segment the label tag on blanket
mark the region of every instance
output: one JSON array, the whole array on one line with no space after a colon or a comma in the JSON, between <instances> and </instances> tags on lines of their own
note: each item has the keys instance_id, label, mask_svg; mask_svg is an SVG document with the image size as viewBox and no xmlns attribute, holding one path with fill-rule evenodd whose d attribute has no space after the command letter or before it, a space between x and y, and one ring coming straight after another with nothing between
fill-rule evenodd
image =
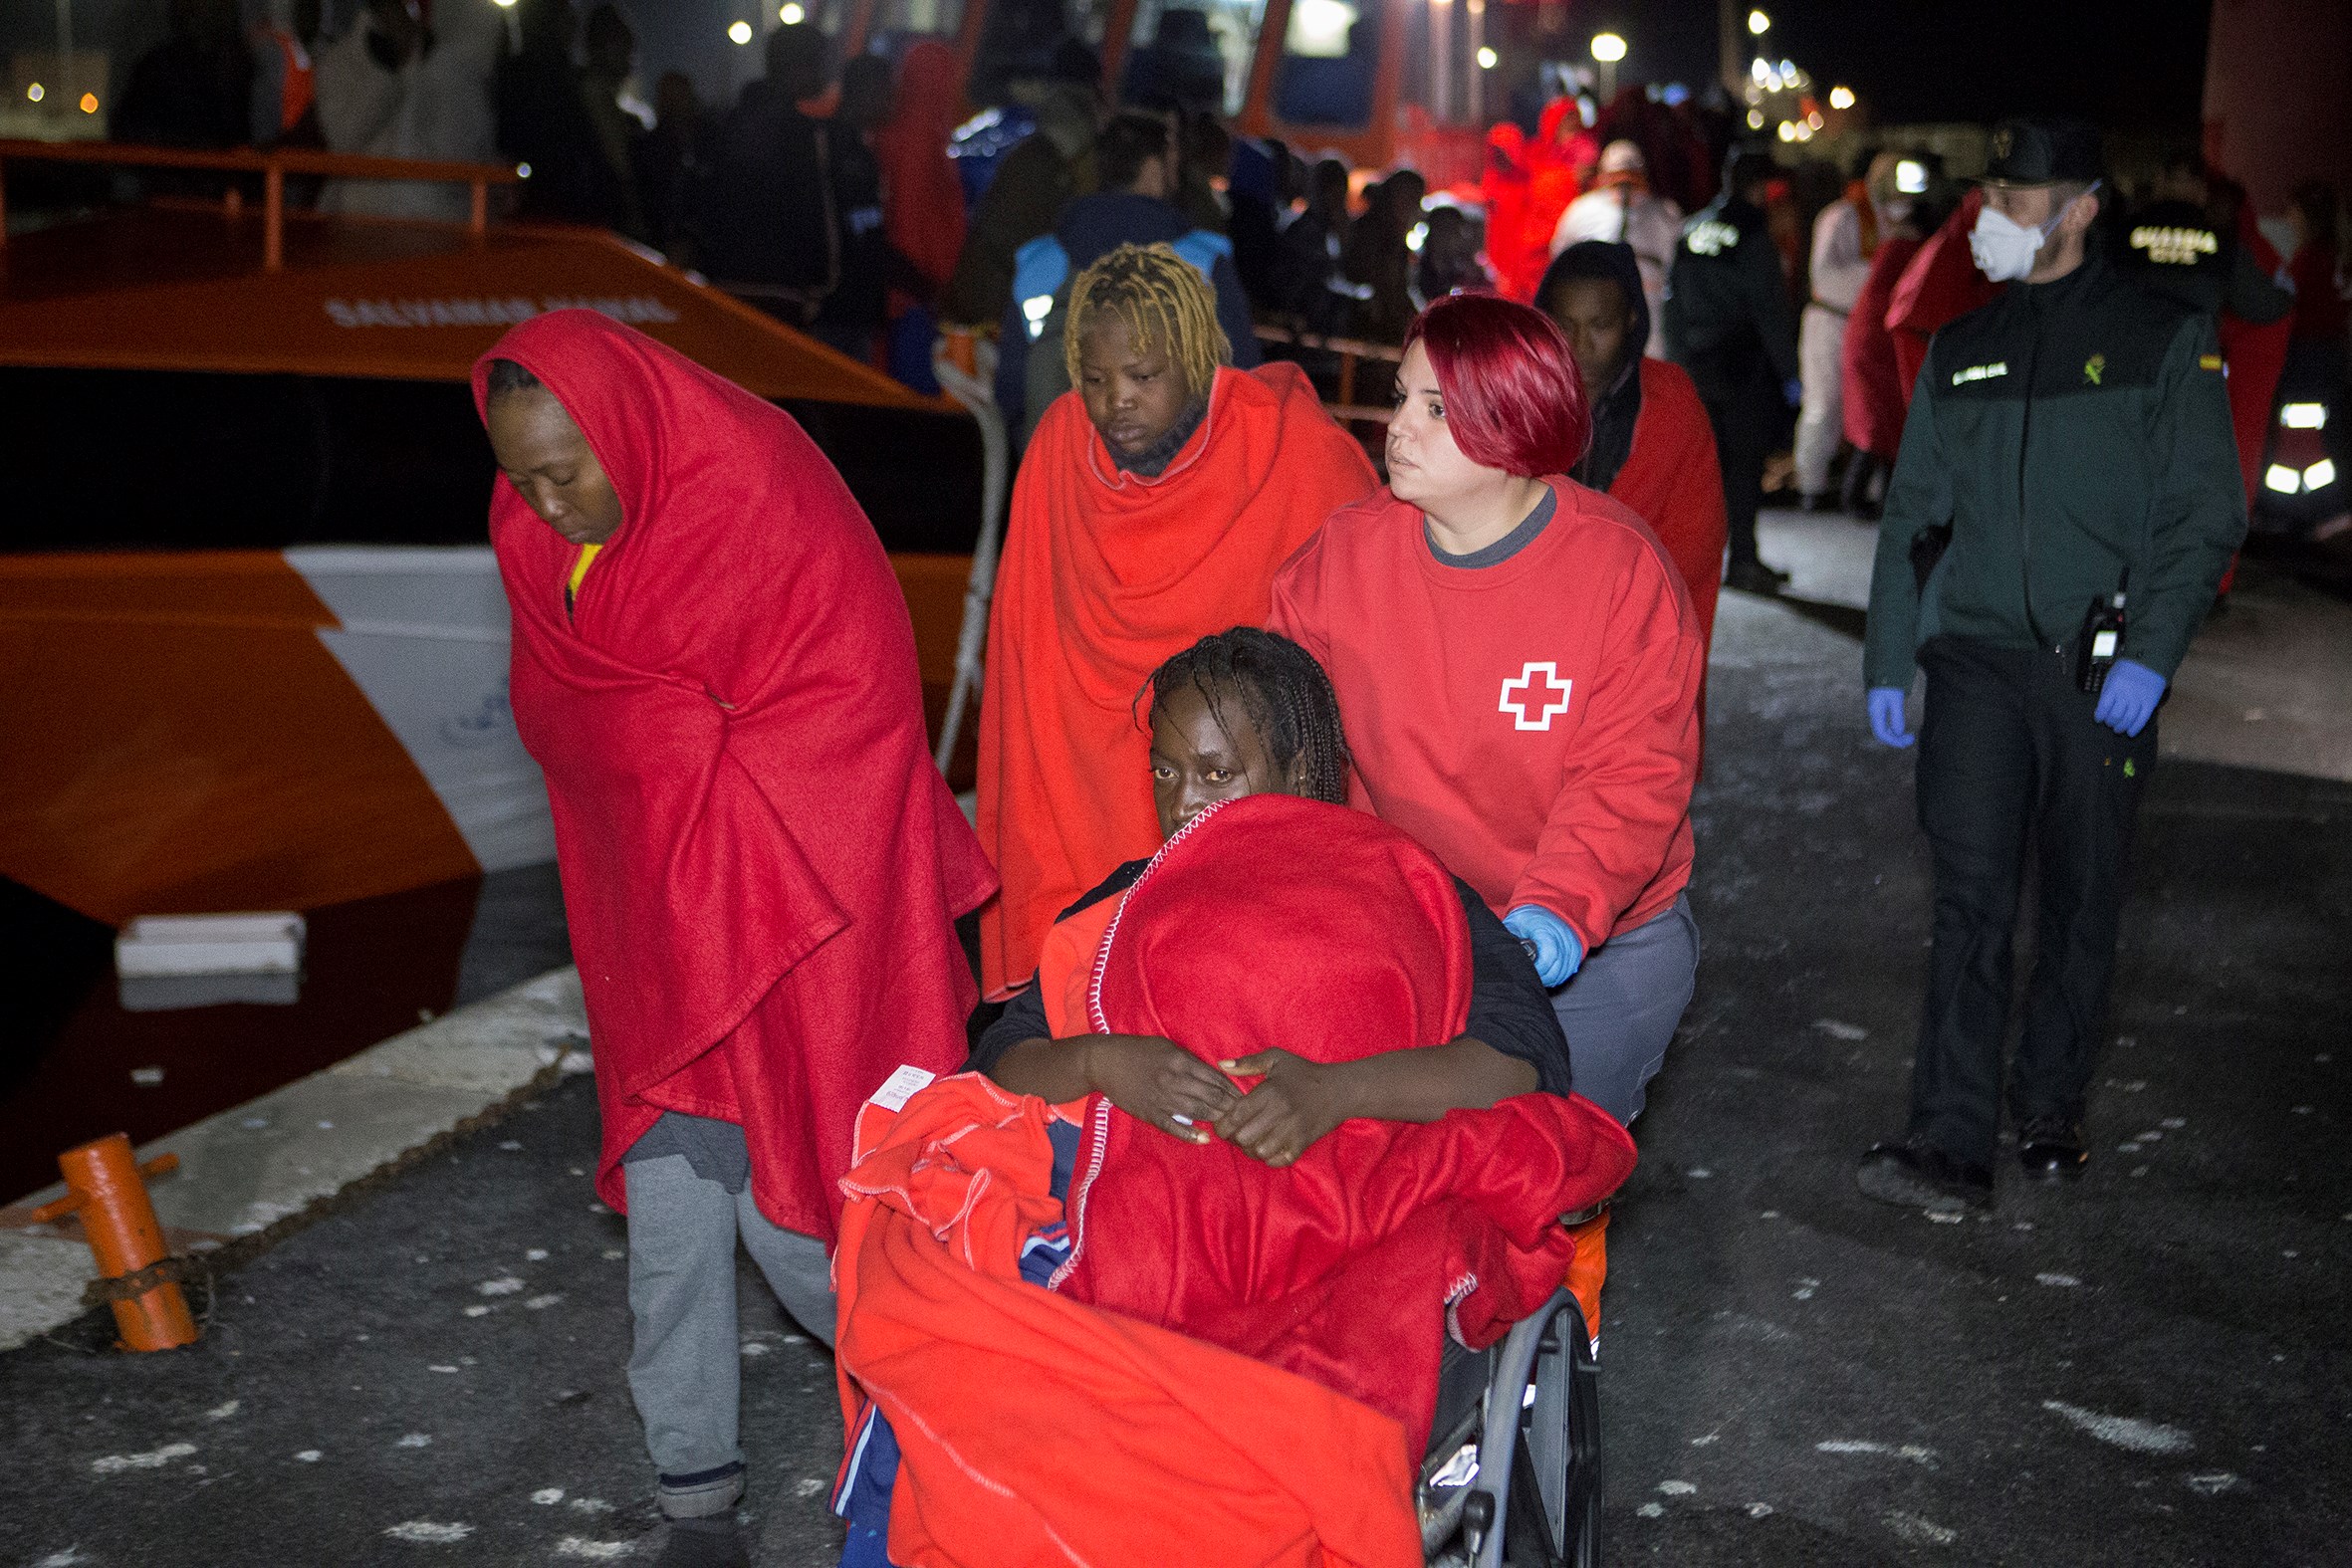
<instances>
[{"instance_id":1,"label":"label tag on blanket","mask_svg":"<svg viewBox=\"0 0 2352 1568\"><path fill-rule=\"evenodd\" d=\"M903 1064L894 1071L884 1083L870 1098L870 1102L892 1112L899 1111L912 1096L934 1081L935 1074L910 1064Z\"/></svg>"}]
</instances>

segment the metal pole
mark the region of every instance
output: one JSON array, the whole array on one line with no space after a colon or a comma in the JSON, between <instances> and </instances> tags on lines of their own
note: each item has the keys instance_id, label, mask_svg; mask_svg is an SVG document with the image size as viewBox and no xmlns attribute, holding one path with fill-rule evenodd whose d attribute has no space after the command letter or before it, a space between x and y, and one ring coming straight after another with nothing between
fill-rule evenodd
<instances>
[{"instance_id":1,"label":"metal pole","mask_svg":"<svg viewBox=\"0 0 2352 1568\"><path fill-rule=\"evenodd\" d=\"M988 380L951 358L944 339L934 359L933 370L947 394L970 411L979 426L983 443L983 491L980 527L966 588L953 681L935 756L935 764L943 775L951 768L965 715L976 705L984 680L984 658L996 570L1001 550L1004 511L1011 465L1007 427Z\"/></svg>"},{"instance_id":2,"label":"metal pole","mask_svg":"<svg viewBox=\"0 0 2352 1568\"><path fill-rule=\"evenodd\" d=\"M1744 101L1742 97L1747 81L1747 53L1746 6L1742 0L1719 0L1719 69L1723 83L1736 108Z\"/></svg>"},{"instance_id":3,"label":"metal pole","mask_svg":"<svg viewBox=\"0 0 2352 1568\"><path fill-rule=\"evenodd\" d=\"M1291 0L1267 0L1255 49L1249 80L1239 123L1245 134L1266 135L1273 119L1271 105L1274 86L1286 43L1291 11Z\"/></svg>"},{"instance_id":4,"label":"metal pole","mask_svg":"<svg viewBox=\"0 0 2352 1568\"><path fill-rule=\"evenodd\" d=\"M870 37L874 0L852 0L847 20L841 35L840 55L844 61L864 52Z\"/></svg>"},{"instance_id":5,"label":"metal pole","mask_svg":"<svg viewBox=\"0 0 2352 1568\"><path fill-rule=\"evenodd\" d=\"M74 36L71 0L56 0L57 29L60 70L63 76L67 103L77 102L80 96L74 62Z\"/></svg>"},{"instance_id":6,"label":"metal pole","mask_svg":"<svg viewBox=\"0 0 2352 1568\"><path fill-rule=\"evenodd\" d=\"M1138 5L1136 0L1109 0L1100 52L1102 67L1101 91L1105 102L1113 104L1120 102L1125 67L1130 50Z\"/></svg>"},{"instance_id":7,"label":"metal pole","mask_svg":"<svg viewBox=\"0 0 2352 1568\"><path fill-rule=\"evenodd\" d=\"M1486 44L1485 22L1486 0L1466 0L1469 63L1466 108L1468 120L1473 126L1484 127L1487 121L1484 100L1485 68L1480 57Z\"/></svg>"},{"instance_id":8,"label":"metal pole","mask_svg":"<svg viewBox=\"0 0 2352 1568\"><path fill-rule=\"evenodd\" d=\"M283 264L284 169L273 158L264 171L264 208L265 272L281 271Z\"/></svg>"},{"instance_id":9,"label":"metal pole","mask_svg":"<svg viewBox=\"0 0 2352 1568\"><path fill-rule=\"evenodd\" d=\"M1440 126L1452 120L1452 88L1455 69L1452 0L1429 0L1429 108L1431 119Z\"/></svg>"}]
</instances>

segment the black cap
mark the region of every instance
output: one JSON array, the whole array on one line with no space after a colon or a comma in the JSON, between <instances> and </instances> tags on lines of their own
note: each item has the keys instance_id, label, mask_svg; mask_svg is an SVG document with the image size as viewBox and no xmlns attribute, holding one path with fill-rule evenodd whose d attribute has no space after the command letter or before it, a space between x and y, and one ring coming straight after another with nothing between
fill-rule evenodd
<instances>
[{"instance_id":1,"label":"black cap","mask_svg":"<svg viewBox=\"0 0 2352 1568\"><path fill-rule=\"evenodd\" d=\"M1774 157L1767 148L1754 142L1738 142L1731 147L1725 160L1722 189L1736 198L1743 187L1775 178L1779 171Z\"/></svg>"},{"instance_id":2,"label":"black cap","mask_svg":"<svg viewBox=\"0 0 2352 1568\"><path fill-rule=\"evenodd\" d=\"M1990 163L1983 178L1988 182L2023 185L2038 185L2064 181L2095 182L2103 175L2101 141L2098 129L2080 120L2056 118L2019 118L1997 123L1990 138Z\"/></svg>"}]
</instances>

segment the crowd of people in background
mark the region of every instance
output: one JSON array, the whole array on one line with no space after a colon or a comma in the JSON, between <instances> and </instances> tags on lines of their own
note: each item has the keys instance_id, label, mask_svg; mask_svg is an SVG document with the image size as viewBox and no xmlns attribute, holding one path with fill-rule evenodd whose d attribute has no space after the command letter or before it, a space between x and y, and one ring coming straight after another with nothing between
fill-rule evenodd
<instances>
[{"instance_id":1,"label":"crowd of people in background","mask_svg":"<svg viewBox=\"0 0 2352 1568\"><path fill-rule=\"evenodd\" d=\"M930 392L937 330L959 324L999 342L995 390L1019 441L1062 387L1058 346L1068 280L1118 244L1172 243L1212 283L1236 366L1257 362L1261 325L1294 336L1393 345L1430 301L1473 290L1530 302L1558 256L1588 242L1627 248L1643 295L1647 354L1681 363L1703 394L1725 483L1733 582L1771 592L1785 579L1757 556L1752 518L1769 491L1809 509L1875 516L1929 336L1994 293L1968 258L1977 205L1930 152L1894 142L1850 153L1851 166L1740 148L1739 127L1720 103L1630 84L1605 101L1553 91L1490 129L1478 184L1434 190L1416 169L1364 170L1267 138L1235 138L1220 121L1213 42L1188 37L1178 10L1124 73L1123 108L1107 101L1100 55L1074 37L1044 34L995 61L990 91L1035 129L995 157L985 182L961 177L951 151L963 83L950 45L922 37L835 63L832 40L807 21L768 32L762 74L729 106L710 105L674 70L641 91L634 29L618 4L526 0L506 9L365 0L339 36L322 36L320 0L298 0L284 24L246 31L235 0L173 0L167 39L135 63L115 118L118 138L187 146L285 143L379 155L524 163L518 216L589 224L623 233L839 349ZM2347 375L2345 227L2338 192L2316 183L2293 193L2291 253L2256 226L2241 189L2185 155L2102 214L2103 245L2130 265L2129 229L2205 222L2222 235L2230 279L2192 285L2223 324L2249 492L2273 389L2282 378L2329 396ZM443 184L330 180L315 198L330 211L457 219L465 192ZM1701 257L1683 241L1718 227L1754 241Z\"/></svg>"}]
</instances>

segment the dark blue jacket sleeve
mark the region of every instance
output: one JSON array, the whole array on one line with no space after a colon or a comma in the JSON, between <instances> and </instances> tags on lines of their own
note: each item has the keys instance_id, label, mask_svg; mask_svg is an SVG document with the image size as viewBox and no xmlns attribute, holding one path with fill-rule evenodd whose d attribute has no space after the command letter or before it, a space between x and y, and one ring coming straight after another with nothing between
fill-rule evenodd
<instances>
[{"instance_id":1,"label":"dark blue jacket sleeve","mask_svg":"<svg viewBox=\"0 0 2352 1568\"><path fill-rule=\"evenodd\" d=\"M1018 437L1023 427L1027 388L1027 360L1030 343L1026 322L1017 300L1005 306L998 341L998 364L994 383L998 406L1009 428Z\"/></svg>"},{"instance_id":2,"label":"dark blue jacket sleeve","mask_svg":"<svg viewBox=\"0 0 2352 1568\"><path fill-rule=\"evenodd\" d=\"M1213 275L1219 320L1231 342L1234 367L1242 369L1253 368L1263 361L1247 297L1230 256L1220 256L1216 261Z\"/></svg>"}]
</instances>

